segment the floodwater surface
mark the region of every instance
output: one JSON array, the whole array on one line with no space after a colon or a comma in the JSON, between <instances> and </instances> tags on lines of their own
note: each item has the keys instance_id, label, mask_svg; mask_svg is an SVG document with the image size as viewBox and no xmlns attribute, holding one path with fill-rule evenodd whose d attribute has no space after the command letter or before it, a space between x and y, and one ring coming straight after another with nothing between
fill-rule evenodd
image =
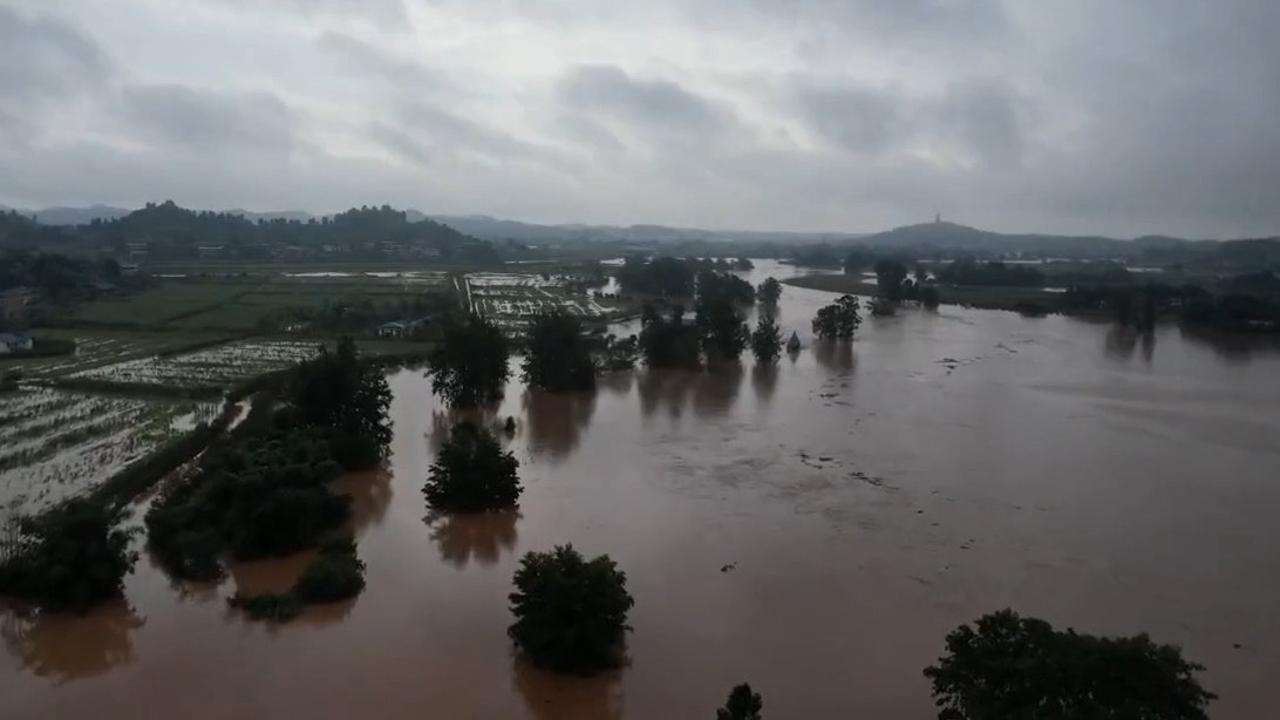
<instances>
[{"instance_id":1,"label":"floodwater surface","mask_svg":"<svg viewBox=\"0 0 1280 720\"><path fill-rule=\"evenodd\" d=\"M287 587L306 557L239 566L220 587L175 587L144 558L127 582L127 600L81 618L1 616L6 652L0 653L0 714L7 718L265 717L348 718L710 718L735 683L748 681L763 694L767 718L931 718L935 716L922 669L937 658L950 628L1004 606L1093 633L1148 633L1209 667L1204 683L1220 695L1212 717L1250 719L1273 715L1280 664L1280 442L1280 358L1266 351L1225 350L1166 326L1145 338L1070 319L951 308L866 320L851 347L813 345L807 322L833 295L786 287L780 313L785 332L798 329L806 348L771 371L744 365L711 373L641 371L605 377L595 393L555 396L529 392L513 381L493 422L514 415L519 429L508 443L519 459L525 491L519 513L429 517L419 491L448 420L419 369L393 373L395 438L386 471L347 477L339 488L354 495L360 556L368 563L368 589L353 602L315 609L283 627L246 621L224 603L237 588ZM562 543L612 556L626 573L635 602L626 668L591 679L557 678L526 666L510 649L508 595L520 555ZM762 265L751 280L782 268Z\"/></svg>"}]
</instances>

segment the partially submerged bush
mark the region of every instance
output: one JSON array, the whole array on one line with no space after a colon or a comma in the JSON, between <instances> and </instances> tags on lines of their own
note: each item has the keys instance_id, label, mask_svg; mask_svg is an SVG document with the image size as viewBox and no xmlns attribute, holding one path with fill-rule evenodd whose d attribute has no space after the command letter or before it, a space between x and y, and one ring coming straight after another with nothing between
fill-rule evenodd
<instances>
[{"instance_id":1,"label":"partially submerged bush","mask_svg":"<svg viewBox=\"0 0 1280 720\"><path fill-rule=\"evenodd\" d=\"M6 549L0 567L0 593L10 594L48 611L71 611L83 613L96 604L119 596L123 589L123 577L133 570L137 555L129 550L130 533L116 528L117 515L102 505L82 498L72 498L40 515L21 519L18 524L18 536Z\"/></svg>"},{"instance_id":2,"label":"partially submerged bush","mask_svg":"<svg viewBox=\"0 0 1280 720\"><path fill-rule=\"evenodd\" d=\"M586 675L621 664L628 614L635 601L626 591L625 575L607 555L601 555L589 561L567 544L547 553L531 552L525 555L514 579L516 590L509 596L516 621L507 632L533 663L555 671Z\"/></svg>"},{"instance_id":3,"label":"partially submerged bush","mask_svg":"<svg viewBox=\"0 0 1280 720\"><path fill-rule=\"evenodd\" d=\"M981 617L974 628L964 624L946 636L947 655L923 672L932 682L940 720L1003 720L1014 718L1073 720L1080 718L1127 720L1207 720L1206 707L1215 696L1203 689L1193 675L1204 667L1184 660L1178 647L1153 643L1145 634L1126 638L1108 638L1055 630L1049 623L1005 610Z\"/></svg>"},{"instance_id":4,"label":"partially submerged bush","mask_svg":"<svg viewBox=\"0 0 1280 720\"><path fill-rule=\"evenodd\" d=\"M423 491L428 503L434 508L459 512L477 512L514 507L522 490L517 473L519 463L511 452L504 452L492 433L473 422L463 421L453 426L431 469Z\"/></svg>"},{"instance_id":5,"label":"partially submerged bush","mask_svg":"<svg viewBox=\"0 0 1280 720\"><path fill-rule=\"evenodd\" d=\"M229 606L243 610L252 619L282 622L290 620L301 613L306 604L337 602L355 597L365 588L365 564L358 558L354 539L349 536L338 536L324 542L315 558L311 560L298 580L288 592L253 595L238 593L228 599Z\"/></svg>"}]
</instances>

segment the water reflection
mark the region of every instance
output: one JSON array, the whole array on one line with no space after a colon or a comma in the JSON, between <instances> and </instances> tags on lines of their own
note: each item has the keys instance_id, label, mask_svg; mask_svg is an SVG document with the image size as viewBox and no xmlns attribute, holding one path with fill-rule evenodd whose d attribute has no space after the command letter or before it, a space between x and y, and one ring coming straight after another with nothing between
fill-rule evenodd
<instances>
[{"instance_id":1,"label":"water reflection","mask_svg":"<svg viewBox=\"0 0 1280 720\"><path fill-rule=\"evenodd\" d=\"M853 370L855 363L855 357L851 343L846 341L825 340L815 338L812 345L812 350L817 364L835 375L847 375Z\"/></svg>"},{"instance_id":2,"label":"water reflection","mask_svg":"<svg viewBox=\"0 0 1280 720\"><path fill-rule=\"evenodd\" d=\"M518 511L498 511L482 513L432 513L425 519L431 530L431 538L436 544L443 559L456 568L461 569L473 561L482 566L489 566L498 562L504 550L508 552L514 548L517 537L516 523L521 517Z\"/></svg>"},{"instance_id":3,"label":"water reflection","mask_svg":"<svg viewBox=\"0 0 1280 720\"><path fill-rule=\"evenodd\" d=\"M375 470L344 475L333 483L332 490L350 498L351 524L353 531L358 534L369 526L380 524L392 499L393 491L390 471L384 467Z\"/></svg>"},{"instance_id":4,"label":"water reflection","mask_svg":"<svg viewBox=\"0 0 1280 720\"><path fill-rule=\"evenodd\" d=\"M432 411L431 420L431 430L427 436L428 446L433 454L437 453L448 438L452 427L459 422L468 420L488 429L499 439L509 437L504 428L505 418L499 415L499 405L490 405L476 408L458 409L437 409Z\"/></svg>"},{"instance_id":5,"label":"water reflection","mask_svg":"<svg viewBox=\"0 0 1280 720\"><path fill-rule=\"evenodd\" d=\"M776 388L779 370L776 364L758 364L752 367L752 385L758 397L766 401L772 397Z\"/></svg>"},{"instance_id":6,"label":"water reflection","mask_svg":"<svg viewBox=\"0 0 1280 720\"><path fill-rule=\"evenodd\" d=\"M703 417L725 415L732 409L744 377L744 370L739 361L709 365L707 370L693 385L693 407L696 415Z\"/></svg>"},{"instance_id":7,"label":"water reflection","mask_svg":"<svg viewBox=\"0 0 1280 720\"><path fill-rule=\"evenodd\" d=\"M557 393L531 390L526 392L523 399L528 433L528 446L532 454L543 455L554 461L563 459L576 448L585 429L589 424L595 409L596 391Z\"/></svg>"},{"instance_id":8,"label":"water reflection","mask_svg":"<svg viewBox=\"0 0 1280 720\"><path fill-rule=\"evenodd\" d=\"M1189 326L1179 327L1181 337L1196 345L1208 347L1221 359L1229 364L1238 365L1248 364L1256 353L1262 355L1268 354L1273 355L1280 354L1280 339L1270 336L1256 336L1236 334L1223 334Z\"/></svg>"},{"instance_id":9,"label":"water reflection","mask_svg":"<svg viewBox=\"0 0 1280 720\"><path fill-rule=\"evenodd\" d=\"M606 673L588 678L560 675L540 670L521 658L517 658L513 664L513 683L534 717L540 720L617 720L622 717L623 699L618 682L619 676L618 672Z\"/></svg>"},{"instance_id":10,"label":"water reflection","mask_svg":"<svg viewBox=\"0 0 1280 720\"><path fill-rule=\"evenodd\" d=\"M119 600L97 608L83 616L39 613L28 617L7 608L0 617L0 635L8 652L21 661L21 667L40 677L51 678L56 685L100 674L116 666L132 662L134 658L131 633L146 623L127 602Z\"/></svg>"}]
</instances>

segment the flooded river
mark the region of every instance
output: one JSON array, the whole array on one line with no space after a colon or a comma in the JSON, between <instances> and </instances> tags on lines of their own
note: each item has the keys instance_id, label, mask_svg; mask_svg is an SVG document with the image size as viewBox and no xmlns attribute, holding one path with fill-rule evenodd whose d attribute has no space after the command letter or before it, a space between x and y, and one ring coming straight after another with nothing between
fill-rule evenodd
<instances>
[{"instance_id":1,"label":"flooded river","mask_svg":"<svg viewBox=\"0 0 1280 720\"><path fill-rule=\"evenodd\" d=\"M223 602L237 588L287 587L305 557L238 567L219 588L178 589L144 559L127 582L127 602L81 618L1 619L0 694L3 718L267 717L334 718L710 718L734 683L748 680L763 693L767 718L933 718L929 687L920 670L940 655L944 634L957 624L1006 606L1093 633L1149 633L1209 667L1204 683L1220 695L1213 717L1251 719L1273 715L1280 665L1280 355L1219 347L1167 327L1144 339L1063 317L1029 319L1008 313L948 308L866 320L851 348L813 347L807 321L832 295L786 287L780 323L806 340L804 352L769 372L750 366L718 374L644 371L605 378L595 394L547 396L511 384L497 417L516 417L515 450L526 490L518 514L427 519L420 489L447 420L419 370L393 373L395 437L387 471L344 479L342 489L355 495L359 552L368 565L368 589L354 602L315 610L285 627L245 622ZM587 554L608 553L620 563L635 599L626 669L590 680L556 678L526 667L511 652L507 596L519 555L568 541ZM751 280L783 269L765 266Z\"/></svg>"}]
</instances>

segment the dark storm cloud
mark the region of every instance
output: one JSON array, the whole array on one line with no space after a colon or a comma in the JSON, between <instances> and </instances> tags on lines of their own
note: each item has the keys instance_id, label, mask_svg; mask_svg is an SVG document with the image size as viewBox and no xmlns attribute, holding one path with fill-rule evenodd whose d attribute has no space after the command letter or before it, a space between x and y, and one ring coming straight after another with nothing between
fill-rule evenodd
<instances>
[{"instance_id":1,"label":"dark storm cloud","mask_svg":"<svg viewBox=\"0 0 1280 720\"><path fill-rule=\"evenodd\" d=\"M1008 230L1258 236L1280 229L1280 75L1280 1L1238 0L1170 5L1162 0L1046 0L1034 3L993 0L651 0L645 3L481 0L202 0L179 11L151 0L58 0L40 4L0 2L0 203L34 205L81 201L139 202L175 195L193 204L331 210L351 202L395 202L444 211L523 215L529 219L814 229L871 230L930 217L937 208L956 220Z\"/></svg>"}]
</instances>

